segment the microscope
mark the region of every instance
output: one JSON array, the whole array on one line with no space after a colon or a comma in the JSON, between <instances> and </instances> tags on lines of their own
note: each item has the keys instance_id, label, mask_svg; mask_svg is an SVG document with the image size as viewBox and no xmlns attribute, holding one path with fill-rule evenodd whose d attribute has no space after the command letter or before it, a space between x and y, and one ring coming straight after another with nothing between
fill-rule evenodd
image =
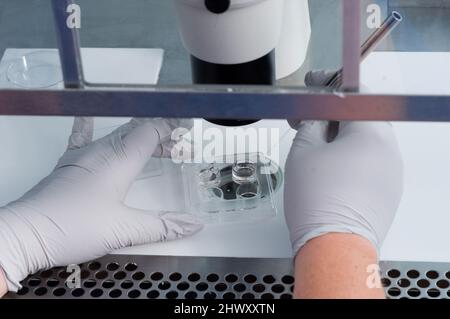
<instances>
[{"instance_id":1,"label":"microscope","mask_svg":"<svg viewBox=\"0 0 450 319\"><path fill-rule=\"evenodd\" d=\"M175 0L175 6L179 24L180 33L184 46L191 55L192 76L194 84L239 85L274 85L276 80L289 76L301 67L306 57L311 31L308 0ZM251 124L256 121L234 120L209 120L216 124L226 126L239 126Z\"/></svg>"}]
</instances>

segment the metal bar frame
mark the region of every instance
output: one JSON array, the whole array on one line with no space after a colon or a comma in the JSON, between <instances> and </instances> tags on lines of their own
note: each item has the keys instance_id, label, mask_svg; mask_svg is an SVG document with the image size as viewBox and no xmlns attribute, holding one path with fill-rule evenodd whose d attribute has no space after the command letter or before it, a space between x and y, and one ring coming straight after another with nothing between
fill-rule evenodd
<instances>
[{"instance_id":1,"label":"metal bar frame","mask_svg":"<svg viewBox=\"0 0 450 319\"><path fill-rule=\"evenodd\" d=\"M77 28L70 28L67 24L67 10L69 6L75 4L75 0L52 0L52 6L56 32L57 32L57 38L64 82L66 88L80 89L84 86L83 71L79 35Z\"/></svg>"},{"instance_id":2,"label":"metal bar frame","mask_svg":"<svg viewBox=\"0 0 450 319\"><path fill-rule=\"evenodd\" d=\"M360 23L360 19L361 5L360 0L344 0L342 5L343 13L343 48L342 52L343 64L343 73L341 89L345 91L358 91L360 83L360 65L361 57L360 48L361 44Z\"/></svg>"},{"instance_id":3,"label":"metal bar frame","mask_svg":"<svg viewBox=\"0 0 450 319\"><path fill-rule=\"evenodd\" d=\"M450 96L400 95L380 95L360 94L356 92L359 82L359 58L360 44L359 27L354 31L360 20L359 0L343 0L344 24L344 39L343 43L344 63L344 87L352 92L336 92L329 89L265 87L191 86L185 87L127 86L86 85L83 78L78 31L67 27L67 6L75 0L52 0L59 40L59 46L66 90L0 90L0 115L79 116L170 117L236 119L274 119L353 120L426 121L450 121Z\"/></svg>"}]
</instances>

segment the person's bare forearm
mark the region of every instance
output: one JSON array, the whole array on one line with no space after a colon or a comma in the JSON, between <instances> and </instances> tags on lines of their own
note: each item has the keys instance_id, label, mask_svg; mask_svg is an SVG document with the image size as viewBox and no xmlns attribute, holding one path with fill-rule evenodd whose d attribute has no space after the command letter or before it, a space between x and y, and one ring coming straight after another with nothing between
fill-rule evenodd
<instances>
[{"instance_id":1,"label":"person's bare forearm","mask_svg":"<svg viewBox=\"0 0 450 319\"><path fill-rule=\"evenodd\" d=\"M7 293L7 289L6 278L4 273L1 267L0 270L0 298L1 298Z\"/></svg>"},{"instance_id":2,"label":"person's bare forearm","mask_svg":"<svg viewBox=\"0 0 450 319\"><path fill-rule=\"evenodd\" d=\"M359 236L350 234L339 234L335 233L325 235L312 240L305 245L300 251L296 258L295 265L295 275L296 279L295 298L320 299L325 299L329 298L338 299L384 299L385 295L379 278L376 274L374 280L370 277L374 273L368 272L368 268L373 269L372 265L377 265L377 254L375 249L369 241Z\"/></svg>"}]
</instances>

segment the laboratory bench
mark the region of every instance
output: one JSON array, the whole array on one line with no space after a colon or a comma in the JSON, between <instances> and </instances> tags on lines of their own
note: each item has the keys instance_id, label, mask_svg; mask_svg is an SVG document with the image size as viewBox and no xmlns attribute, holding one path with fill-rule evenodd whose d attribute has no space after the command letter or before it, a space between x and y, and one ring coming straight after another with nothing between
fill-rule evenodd
<instances>
[{"instance_id":1,"label":"laboratory bench","mask_svg":"<svg viewBox=\"0 0 450 319\"><path fill-rule=\"evenodd\" d=\"M179 39L170 1L148 0L133 0L125 8L117 0L77 1L86 9L86 19L79 33L81 61L84 77L80 87L70 88L63 81L45 89L24 90L8 79L10 65L25 55L35 52L58 52L58 36L71 38L75 34L58 34L53 22L51 1L0 1L0 10L8 24L0 29L0 49L3 53L0 68L0 142L3 151L0 163L0 206L18 198L50 172L65 149L74 116L95 116L95 138L104 136L133 117L176 117L195 118L195 126L212 127L204 118L263 119L250 127L278 129L280 138L275 147L279 149L278 164L283 169L295 133L285 119L300 118L310 120L384 120L393 122L405 163L405 187L402 201L393 225L382 247L380 256L384 282L390 298L449 297L450 263L449 243L450 205L450 144L446 138L450 133L450 88L447 80L450 73L450 2L403 1L395 0L361 1L361 9L373 2L380 6L383 15L397 9L406 20L363 64L353 60L360 78L360 90L337 91L305 87L303 78L310 69L336 69L341 68L345 44L356 40L345 38L341 1L331 0L310 1L312 34L305 63L296 73L272 86L192 86L189 59ZM292 253L283 211L283 187L275 193L276 216L259 220L208 224L200 233L182 240L123 249L103 258L82 265L83 287L73 291L66 290L64 280L69 274L62 268L44 271L27 279L19 295L9 294L9 298L220 298L292 298ZM160 211L184 211L186 207L180 166L168 160L153 160L161 169L161 174L136 181L126 197L126 204L141 209ZM371 32L364 24L365 14L361 11L361 40ZM60 61L64 70L66 62L77 70L75 61ZM430 283L423 287L416 285L420 278ZM25 21L34 27L20 29Z\"/></svg>"}]
</instances>

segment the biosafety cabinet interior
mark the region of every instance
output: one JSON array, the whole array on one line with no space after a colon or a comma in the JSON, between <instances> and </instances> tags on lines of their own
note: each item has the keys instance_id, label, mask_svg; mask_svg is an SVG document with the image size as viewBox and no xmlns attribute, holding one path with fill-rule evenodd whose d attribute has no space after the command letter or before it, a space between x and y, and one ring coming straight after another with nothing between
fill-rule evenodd
<instances>
[{"instance_id":1,"label":"biosafety cabinet interior","mask_svg":"<svg viewBox=\"0 0 450 319\"><path fill-rule=\"evenodd\" d=\"M242 27L255 33L241 34L238 23L220 20L220 11L213 20L202 20L203 1L127 0L68 1L34 0L0 1L0 144L3 148L0 163L0 206L15 200L50 172L65 149L75 115L95 117L95 139L104 136L133 117L195 118L188 141L204 149L210 141L204 133L209 130L223 136L232 128L242 143L252 131L259 142L264 137L264 145L248 145L243 154L258 154L277 169L264 180L255 178L252 189L243 190L233 177L236 159L228 160L221 166L188 166L165 159L152 159L126 196L127 205L159 211L184 211L202 206L205 212L221 211L222 216L209 221L201 233L185 240L129 248L82 265L83 287L75 291L65 288L65 269L46 271L28 278L19 294L9 294L10 298L69 297L94 298L292 298L292 254L283 211L283 179L284 165L295 133L285 119L341 121L393 121L405 163L405 192L397 216L381 251L383 279L389 298L445 298L449 296L450 265L449 242L450 145L446 137L450 135L450 39L450 1L352 0L301 0L297 1L255 0L255 6L269 6L271 14L269 21L264 10L245 6L245 1L231 1L227 9L238 15L245 11L253 17ZM393 11L402 15L402 21L361 64L360 47ZM331 88L305 87L304 80L307 71L320 69L337 70L343 68L342 86ZM214 155L225 157L243 153L234 145L229 147L228 140ZM234 205L235 215L222 219L230 202L252 194L250 201ZM253 76L262 65L266 72L255 80ZM264 24L267 29L259 33L254 23ZM246 211L253 210L254 218L248 218ZM223 178L214 185L217 174Z\"/></svg>"}]
</instances>

